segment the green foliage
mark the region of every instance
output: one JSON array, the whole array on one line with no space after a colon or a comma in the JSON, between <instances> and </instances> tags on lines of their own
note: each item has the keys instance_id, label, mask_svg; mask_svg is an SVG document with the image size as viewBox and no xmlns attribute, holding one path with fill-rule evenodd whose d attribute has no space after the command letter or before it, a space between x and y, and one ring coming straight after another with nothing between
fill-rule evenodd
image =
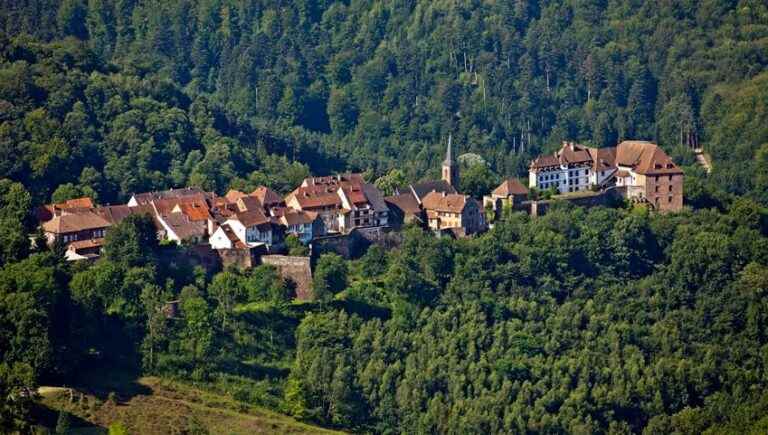
<instances>
[{"instance_id":1,"label":"green foliage","mask_svg":"<svg viewBox=\"0 0 768 435\"><path fill-rule=\"evenodd\" d=\"M107 232L103 255L110 261L128 266L140 266L152 261L158 250L158 241L155 227L151 217L147 215L130 215Z\"/></svg>"},{"instance_id":2,"label":"green foliage","mask_svg":"<svg viewBox=\"0 0 768 435\"><path fill-rule=\"evenodd\" d=\"M460 186L459 190L463 193L473 196L475 198L481 198L489 193L500 183L500 178L483 163L476 163L462 169L460 173Z\"/></svg>"},{"instance_id":3,"label":"green foliage","mask_svg":"<svg viewBox=\"0 0 768 435\"><path fill-rule=\"evenodd\" d=\"M71 426L70 417L69 413L65 411L60 411L57 420L55 430L56 435L64 435L68 434Z\"/></svg>"},{"instance_id":4,"label":"green foliage","mask_svg":"<svg viewBox=\"0 0 768 435\"><path fill-rule=\"evenodd\" d=\"M285 243L291 256L305 256L309 255L309 248L303 244L295 234L290 234L285 237Z\"/></svg>"},{"instance_id":5,"label":"green foliage","mask_svg":"<svg viewBox=\"0 0 768 435\"><path fill-rule=\"evenodd\" d=\"M331 300L335 294L345 289L347 285L347 278L348 268L346 263L339 255L332 253L321 254L313 273L313 290L316 299L322 302L327 302Z\"/></svg>"}]
</instances>

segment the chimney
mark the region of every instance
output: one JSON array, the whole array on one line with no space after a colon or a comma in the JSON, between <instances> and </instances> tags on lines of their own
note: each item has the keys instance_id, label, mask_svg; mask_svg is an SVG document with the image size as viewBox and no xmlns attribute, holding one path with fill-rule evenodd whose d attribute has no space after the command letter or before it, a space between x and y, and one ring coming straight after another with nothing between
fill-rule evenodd
<instances>
[{"instance_id":1,"label":"chimney","mask_svg":"<svg viewBox=\"0 0 768 435\"><path fill-rule=\"evenodd\" d=\"M569 144L571 151L575 151L575 144L574 142L570 142Z\"/></svg>"}]
</instances>

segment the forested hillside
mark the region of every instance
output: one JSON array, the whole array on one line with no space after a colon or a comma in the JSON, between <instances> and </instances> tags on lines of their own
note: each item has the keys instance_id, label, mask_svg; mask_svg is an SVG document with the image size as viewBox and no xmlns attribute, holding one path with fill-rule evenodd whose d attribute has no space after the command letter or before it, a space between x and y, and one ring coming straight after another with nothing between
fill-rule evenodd
<instances>
[{"instance_id":1,"label":"forested hillside","mask_svg":"<svg viewBox=\"0 0 768 435\"><path fill-rule=\"evenodd\" d=\"M758 76L768 62L768 8L762 0L649 2L604 0L464 2L444 1L337 1L211 0L188 1L32 0L3 2L0 25L6 38L24 34L45 42L70 37L84 41L84 48L71 41L64 44L76 51L91 50L75 69L62 76L54 69L34 67L37 62L15 44L4 43L4 74L18 80L3 80L2 100L9 104L6 129L30 116L57 126L76 119L94 127L96 138L111 134L145 150L141 160L153 160L131 180L113 180L105 189L116 191L166 183L181 183L200 160L199 171L217 171L209 185L221 189L236 176L244 178L265 165L251 155L260 143L269 151L310 162L315 154L339 158L339 165L382 174L395 166L404 168L409 179L435 172L444 141L451 132L460 151L481 154L499 175L519 175L533 154L550 149L566 139L611 146L622 138L655 139L682 162L688 145L710 146L716 157L715 173L723 188L735 193L749 192L758 182L750 169L758 147L766 141L764 89ZM151 134L154 126L132 125L125 115L110 129L110 113L123 112L122 104L142 113L161 113L167 128L184 130L181 136ZM78 150L88 138L64 138L58 130L55 136ZM95 169L110 160L109 150L99 150ZM73 183L80 177L79 167L61 177ZM212 123L227 140L204 134ZM134 126L138 134L124 138L119 129ZM198 149L187 159L173 154ZM329 171L328 164L319 164L315 171ZM108 77L92 77L95 68ZM119 162L104 170L119 171ZM231 168L218 163L230 158Z\"/></svg>"},{"instance_id":2,"label":"forested hillside","mask_svg":"<svg viewBox=\"0 0 768 435\"><path fill-rule=\"evenodd\" d=\"M353 0L0 0L0 432L31 431L40 407L27 392L39 385L81 385L83 373L115 370L174 379L248 406L266 407L312 423L343 430L374 433L764 433L768 431L768 33L768 6L762 0L593 0L541 1ZM157 242L152 222L134 215L108 231L103 257L91 264L65 262L60 245L44 249L31 212L36 205L86 195L103 204L123 202L134 192L192 185L219 192L266 185L284 194L308 175L355 169L386 186L436 176L449 133L459 154L474 152L490 164L462 168L462 190L479 197L502 176L521 176L534 154L555 149L563 139L607 147L624 138L656 140L685 171L685 211L665 216L630 207L581 209L555 204L544 218L506 213L489 233L470 240L439 239L417 228L405 228L402 246L389 252L375 246L353 262L334 255L320 256L314 270L315 302L292 302L292 288L270 267L209 272L190 263L183 246ZM701 147L714 158L711 175L694 165L692 147ZM178 433L205 433L198 425L178 420ZM72 403L84 416L101 414Z\"/></svg>"}]
</instances>

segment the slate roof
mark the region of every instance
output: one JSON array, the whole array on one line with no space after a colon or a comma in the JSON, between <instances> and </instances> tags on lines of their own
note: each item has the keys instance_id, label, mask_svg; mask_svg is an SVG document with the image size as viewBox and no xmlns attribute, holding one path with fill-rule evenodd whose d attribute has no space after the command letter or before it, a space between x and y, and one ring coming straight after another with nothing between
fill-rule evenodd
<instances>
[{"instance_id":1,"label":"slate roof","mask_svg":"<svg viewBox=\"0 0 768 435\"><path fill-rule=\"evenodd\" d=\"M454 194L458 193L456 189L451 184L444 180L432 180L413 184L403 188L396 189L397 193L400 194L410 192L416 196L417 200L422 201L427 194L434 191L439 193Z\"/></svg>"}]
</instances>

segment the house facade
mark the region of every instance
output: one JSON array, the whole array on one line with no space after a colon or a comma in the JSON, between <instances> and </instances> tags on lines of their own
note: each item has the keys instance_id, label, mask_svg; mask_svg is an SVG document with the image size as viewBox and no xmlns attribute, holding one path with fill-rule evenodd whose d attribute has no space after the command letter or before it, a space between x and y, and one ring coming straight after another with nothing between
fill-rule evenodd
<instances>
[{"instance_id":1,"label":"house facade","mask_svg":"<svg viewBox=\"0 0 768 435\"><path fill-rule=\"evenodd\" d=\"M428 227L433 230L438 230L453 229L459 230L460 235L466 236L478 233L486 230L486 222L479 203L473 198L467 195L432 192L424 197L422 204L426 215Z\"/></svg>"},{"instance_id":2,"label":"house facade","mask_svg":"<svg viewBox=\"0 0 768 435\"><path fill-rule=\"evenodd\" d=\"M560 194L597 188L615 187L619 189L624 197L636 202L649 203L655 210L664 212L681 210L683 206L683 172L659 146L649 141L622 141L615 147L596 149L569 142L565 142L559 151L551 155L540 156L531 162L529 170L529 186L545 190L555 188Z\"/></svg>"},{"instance_id":3,"label":"house facade","mask_svg":"<svg viewBox=\"0 0 768 435\"><path fill-rule=\"evenodd\" d=\"M105 237L107 229L110 225L106 220L91 211L80 213L71 213L65 212L42 224L42 228L48 244L61 243L67 245L73 242L87 240L100 239Z\"/></svg>"},{"instance_id":4,"label":"house facade","mask_svg":"<svg viewBox=\"0 0 768 435\"><path fill-rule=\"evenodd\" d=\"M560 150L551 155L538 156L531 164L529 170L529 187L543 190L556 189L559 194L588 190L594 186L602 186L611 179L617 168L614 162L615 158L615 149L611 148L598 149L588 147L571 142L564 142Z\"/></svg>"}]
</instances>

